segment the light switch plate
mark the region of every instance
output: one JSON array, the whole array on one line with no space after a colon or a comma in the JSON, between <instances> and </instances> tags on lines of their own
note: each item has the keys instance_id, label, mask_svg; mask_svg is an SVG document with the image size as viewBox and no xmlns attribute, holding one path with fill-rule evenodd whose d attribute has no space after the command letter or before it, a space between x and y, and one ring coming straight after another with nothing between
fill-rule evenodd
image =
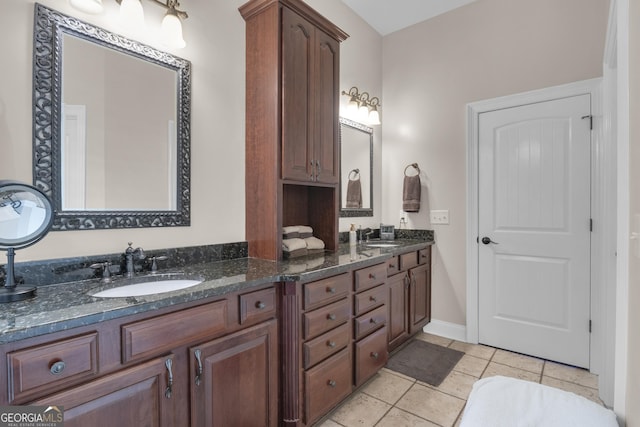
<instances>
[{"instance_id":1,"label":"light switch plate","mask_svg":"<svg viewBox=\"0 0 640 427\"><path fill-rule=\"evenodd\" d=\"M432 225L448 225L449 223L449 210L431 210L430 213L430 221Z\"/></svg>"}]
</instances>

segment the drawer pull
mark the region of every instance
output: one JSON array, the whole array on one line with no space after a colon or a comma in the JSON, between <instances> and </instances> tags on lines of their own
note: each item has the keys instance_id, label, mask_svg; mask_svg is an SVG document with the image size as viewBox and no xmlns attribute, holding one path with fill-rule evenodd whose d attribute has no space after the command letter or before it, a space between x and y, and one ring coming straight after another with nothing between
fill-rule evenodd
<instances>
[{"instance_id":1,"label":"drawer pull","mask_svg":"<svg viewBox=\"0 0 640 427\"><path fill-rule=\"evenodd\" d=\"M375 296L370 296L369 299L370 301L374 302L378 301L377 300Z\"/></svg>"},{"instance_id":2,"label":"drawer pull","mask_svg":"<svg viewBox=\"0 0 640 427\"><path fill-rule=\"evenodd\" d=\"M379 323L380 322L376 319L372 317L370 320L370 323L374 324L374 325Z\"/></svg>"},{"instance_id":3,"label":"drawer pull","mask_svg":"<svg viewBox=\"0 0 640 427\"><path fill-rule=\"evenodd\" d=\"M379 353L377 352L372 352L370 353L370 357L372 357L372 358L377 360L379 356Z\"/></svg>"},{"instance_id":4,"label":"drawer pull","mask_svg":"<svg viewBox=\"0 0 640 427\"><path fill-rule=\"evenodd\" d=\"M203 371L201 356L201 349L197 349L194 351L194 355L196 359L197 363L197 371L195 379L195 385L198 386L201 384L201 378Z\"/></svg>"},{"instance_id":5,"label":"drawer pull","mask_svg":"<svg viewBox=\"0 0 640 427\"><path fill-rule=\"evenodd\" d=\"M327 315L327 319L330 320L336 320L336 316L337 315L330 313Z\"/></svg>"},{"instance_id":6,"label":"drawer pull","mask_svg":"<svg viewBox=\"0 0 640 427\"><path fill-rule=\"evenodd\" d=\"M334 341L328 341L327 344L328 347L333 348L336 346L336 342Z\"/></svg>"},{"instance_id":7,"label":"drawer pull","mask_svg":"<svg viewBox=\"0 0 640 427\"><path fill-rule=\"evenodd\" d=\"M374 280L376 279L376 275L374 273L370 273L369 276L369 278Z\"/></svg>"},{"instance_id":8,"label":"drawer pull","mask_svg":"<svg viewBox=\"0 0 640 427\"><path fill-rule=\"evenodd\" d=\"M327 287L326 290L327 293L334 294L336 293L336 288L334 287Z\"/></svg>"},{"instance_id":9,"label":"drawer pull","mask_svg":"<svg viewBox=\"0 0 640 427\"><path fill-rule=\"evenodd\" d=\"M388 266L390 268L395 269L396 267L395 263L389 263Z\"/></svg>"},{"instance_id":10,"label":"drawer pull","mask_svg":"<svg viewBox=\"0 0 640 427\"><path fill-rule=\"evenodd\" d=\"M64 371L65 367L66 366L64 361L61 360L56 362L51 365L50 370L51 374L56 375L60 375Z\"/></svg>"},{"instance_id":11,"label":"drawer pull","mask_svg":"<svg viewBox=\"0 0 640 427\"><path fill-rule=\"evenodd\" d=\"M264 309L266 307L265 303L264 303L260 301L258 301L257 303L256 301L255 307L259 309Z\"/></svg>"},{"instance_id":12,"label":"drawer pull","mask_svg":"<svg viewBox=\"0 0 640 427\"><path fill-rule=\"evenodd\" d=\"M172 359L168 359L165 361L165 365L168 371L168 382L167 387L165 391L165 397L168 398L168 399L172 397L173 376L172 369Z\"/></svg>"},{"instance_id":13,"label":"drawer pull","mask_svg":"<svg viewBox=\"0 0 640 427\"><path fill-rule=\"evenodd\" d=\"M337 384L336 381L332 380L328 380L327 383L328 386L335 388Z\"/></svg>"}]
</instances>

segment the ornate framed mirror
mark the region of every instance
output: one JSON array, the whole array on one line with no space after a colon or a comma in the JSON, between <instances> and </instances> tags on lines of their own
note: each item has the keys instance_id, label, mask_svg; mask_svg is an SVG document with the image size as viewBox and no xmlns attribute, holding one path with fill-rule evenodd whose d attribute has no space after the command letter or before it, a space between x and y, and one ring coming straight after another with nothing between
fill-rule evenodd
<instances>
[{"instance_id":1,"label":"ornate framed mirror","mask_svg":"<svg viewBox=\"0 0 640 427\"><path fill-rule=\"evenodd\" d=\"M190 129L191 65L188 61L36 4L34 25L33 104L34 185L51 199L55 210L52 230L71 230L179 226L188 226L190 222Z\"/></svg>"},{"instance_id":2,"label":"ornate framed mirror","mask_svg":"<svg viewBox=\"0 0 640 427\"><path fill-rule=\"evenodd\" d=\"M340 217L362 217L373 216L373 129L357 122L341 117L340 118L341 167L340 204Z\"/></svg>"}]
</instances>

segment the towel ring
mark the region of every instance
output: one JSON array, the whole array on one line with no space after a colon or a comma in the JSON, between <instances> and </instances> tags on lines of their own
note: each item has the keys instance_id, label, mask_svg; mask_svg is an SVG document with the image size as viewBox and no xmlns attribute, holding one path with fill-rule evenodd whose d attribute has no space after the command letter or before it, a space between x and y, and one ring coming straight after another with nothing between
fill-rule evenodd
<instances>
[{"instance_id":1,"label":"towel ring","mask_svg":"<svg viewBox=\"0 0 640 427\"><path fill-rule=\"evenodd\" d=\"M357 168L350 171L348 177L349 180L352 180L352 174L354 174L353 180L354 179L358 177L359 177L360 171L359 173L359 168L358 170Z\"/></svg>"},{"instance_id":2,"label":"towel ring","mask_svg":"<svg viewBox=\"0 0 640 427\"><path fill-rule=\"evenodd\" d=\"M420 173L420 169L417 163L413 163L408 165L407 165L404 170L404 175L407 176L407 169L411 167L412 167L417 170L418 176Z\"/></svg>"}]
</instances>

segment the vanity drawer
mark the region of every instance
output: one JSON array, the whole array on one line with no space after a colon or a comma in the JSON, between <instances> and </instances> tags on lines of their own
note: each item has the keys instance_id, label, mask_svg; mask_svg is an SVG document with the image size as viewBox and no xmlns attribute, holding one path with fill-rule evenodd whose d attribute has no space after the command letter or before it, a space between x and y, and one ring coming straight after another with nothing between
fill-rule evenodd
<instances>
[{"instance_id":1,"label":"vanity drawer","mask_svg":"<svg viewBox=\"0 0 640 427\"><path fill-rule=\"evenodd\" d=\"M354 320L354 338L357 340L363 337L372 331L386 324L387 316L387 310L386 306L382 306L358 317Z\"/></svg>"},{"instance_id":2,"label":"vanity drawer","mask_svg":"<svg viewBox=\"0 0 640 427\"><path fill-rule=\"evenodd\" d=\"M418 259L417 252L412 252L408 253L402 254L400 256L400 269L403 270L407 270L414 267L418 265Z\"/></svg>"},{"instance_id":3,"label":"vanity drawer","mask_svg":"<svg viewBox=\"0 0 640 427\"><path fill-rule=\"evenodd\" d=\"M304 364L304 368L307 369L344 348L349 344L351 337L349 323L344 324L312 340L303 344Z\"/></svg>"},{"instance_id":4,"label":"vanity drawer","mask_svg":"<svg viewBox=\"0 0 640 427\"><path fill-rule=\"evenodd\" d=\"M165 353L182 345L210 338L214 335L222 333L227 329L227 319L228 301L226 299L220 301L125 325L121 326L122 352L123 363L148 357L153 355Z\"/></svg>"},{"instance_id":5,"label":"vanity drawer","mask_svg":"<svg viewBox=\"0 0 640 427\"><path fill-rule=\"evenodd\" d=\"M380 369L386 365L388 359L387 344L387 328L383 327L369 336L361 340L355 344L355 382L356 386L360 385L374 374Z\"/></svg>"},{"instance_id":6,"label":"vanity drawer","mask_svg":"<svg viewBox=\"0 0 640 427\"><path fill-rule=\"evenodd\" d=\"M352 387L352 367L351 352L347 348L325 361L305 373L305 403L306 425L309 425L318 418L323 415L344 398L351 393Z\"/></svg>"},{"instance_id":7,"label":"vanity drawer","mask_svg":"<svg viewBox=\"0 0 640 427\"><path fill-rule=\"evenodd\" d=\"M240 295L240 324L253 324L273 317L276 312L276 293L274 288L270 288Z\"/></svg>"},{"instance_id":8,"label":"vanity drawer","mask_svg":"<svg viewBox=\"0 0 640 427\"><path fill-rule=\"evenodd\" d=\"M9 375L9 402L23 402L28 398L68 386L95 376L98 372L98 362L97 349L98 333L92 333L17 351L7 354Z\"/></svg>"},{"instance_id":9,"label":"vanity drawer","mask_svg":"<svg viewBox=\"0 0 640 427\"><path fill-rule=\"evenodd\" d=\"M361 291L383 283L386 279L387 275L387 264L383 263L355 271L355 291Z\"/></svg>"},{"instance_id":10,"label":"vanity drawer","mask_svg":"<svg viewBox=\"0 0 640 427\"><path fill-rule=\"evenodd\" d=\"M344 298L348 293L351 281L351 277L350 273L344 273L339 275L313 282L304 285L304 308L307 310L320 306L324 304Z\"/></svg>"},{"instance_id":11,"label":"vanity drawer","mask_svg":"<svg viewBox=\"0 0 640 427\"><path fill-rule=\"evenodd\" d=\"M354 296L354 311L356 316L366 312L376 307L386 303L388 289L383 285L363 292Z\"/></svg>"},{"instance_id":12,"label":"vanity drawer","mask_svg":"<svg viewBox=\"0 0 640 427\"><path fill-rule=\"evenodd\" d=\"M399 257L395 256L387 260L386 265L387 263L387 277L391 276L400 272Z\"/></svg>"},{"instance_id":13,"label":"vanity drawer","mask_svg":"<svg viewBox=\"0 0 640 427\"><path fill-rule=\"evenodd\" d=\"M430 264L431 252L431 247L427 247L427 248L419 250L418 253L418 263L421 264Z\"/></svg>"},{"instance_id":14,"label":"vanity drawer","mask_svg":"<svg viewBox=\"0 0 640 427\"><path fill-rule=\"evenodd\" d=\"M313 338L346 322L349 320L351 312L348 298L330 305L304 314L304 339Z\"/></svg>"}]
</instances>

